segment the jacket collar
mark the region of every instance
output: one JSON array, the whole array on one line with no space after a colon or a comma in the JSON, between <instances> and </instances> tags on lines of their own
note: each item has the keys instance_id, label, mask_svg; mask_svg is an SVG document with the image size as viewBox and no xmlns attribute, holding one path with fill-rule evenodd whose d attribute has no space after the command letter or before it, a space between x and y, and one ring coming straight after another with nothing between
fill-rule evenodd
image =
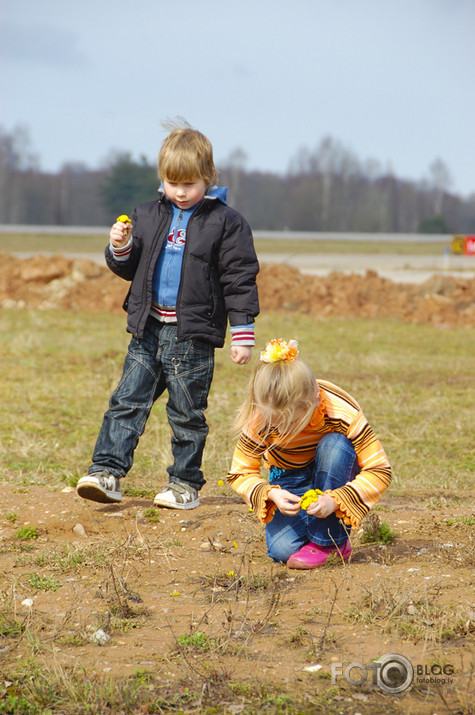
<instances>
[{"instance_id":1,"label":"jacket collar","mask_svg":"<svg viewBox=\"0 0 475 715\"><path fill-rule=\"evenodd\" d=\"M227 205L227 201L228 187L218 187L217 185L213 185L208 188L203 198L203 199L214 200L218 200L225 205ZM161 199L166 198L166 196L162 183L158 190Z\"/></svg>"}]
</instances>

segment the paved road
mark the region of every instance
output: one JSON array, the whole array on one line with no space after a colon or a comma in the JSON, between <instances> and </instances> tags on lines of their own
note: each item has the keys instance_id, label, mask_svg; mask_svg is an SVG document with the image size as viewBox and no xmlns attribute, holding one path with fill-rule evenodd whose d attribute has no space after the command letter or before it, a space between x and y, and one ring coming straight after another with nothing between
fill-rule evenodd
<instances>
[{"instance_id":1,"label":"paved road","mask_svg":"<svg viewBox=\"0 0 475 715\"><path fill-rule=\"evenodd\" d=\"M388 278L394 282L409 283L418 283L423 282L435 274L456 275L468 278L475 278L475 256L445 255L442 250L440 255L414 255L378 254L368 255L348 253L300 254L271 253L261 252L259 256L260 263L283 263L297 268L304 273L315 275L326 275L332 271L339 271L364 274L369 269L375 270L381 277Z\"/></svg>"},{"instance_id":2,"label":"paved road","mask_svg":"<svg viewBox=\"0 0 475 715\"><path fill-rule=\"evenodd\" d=\"M363 274L369 269L375 270L379 275L395 282L412 283L421 283L434 274L454 275L469 278L475 278L475 256L463 256L447 254L444 252L451 240L451 236L411 234L373 234L253 231L256 238L272 238L276 240L282 239L282 251L277 252L259 251L259 259L261 263L283 263L297 268L305 273L313 275L326 275L333 270ZM320 253L307 253L293 254L284 250L289 238L319 240L352 241L385 241L402 243L427 242L433 244L440 244L440 251L434 255L426 256L389 255L385 254L364 255L359 253ZM0 225L0 233L25 232L59 234L104 234L106 240L109 228L105 227L13 226ZM103 253L76 254L69 252L68 256L87 258L104 265ZM32 254L18 253L16 255L26 257Z\"/></svg>"}]
</instances>

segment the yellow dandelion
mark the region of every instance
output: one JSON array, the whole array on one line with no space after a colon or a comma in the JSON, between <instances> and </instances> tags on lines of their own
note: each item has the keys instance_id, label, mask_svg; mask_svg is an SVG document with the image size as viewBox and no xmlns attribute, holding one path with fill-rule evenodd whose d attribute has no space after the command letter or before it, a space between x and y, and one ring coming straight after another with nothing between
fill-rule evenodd
<instances>
[{"instance_id":1,"label":"yellow dandelion","mask_svg":"<svg viewBox=\"0 0 475 715\"><path fill-rule=\"evenodd\" d=\"M124 214L125 215L121 215L117 218L117 222L126 223L132 223L131 219L126 215Z\"/></svg>"},{"instance_id":2,"label":"yellow dandelion","mask_svg":"<svg viewBox=\"0 0 475 715\"><path fill-rule=\"evenodd\" d=\"M234 548L238 548L238 544L235 540L233 543Z\"/></svg>"},{"instance_id":3,"label":"yellow dandelion","mask_svg":"<svg viewBox=\"0 0 475 715\"><path fill-rule=\"evenodd\" d=\"M224 485L224 482L221 478L218 482L218 486L221 487L225 486Z\"/></svg>"},{"instance_id":4,"label":"yellow dandelion","mask_svg":"<svg viewBox=\"0 0 475 715\"><path fill-rule=\"evenodd\" d=\"M306 492L300 499L300 505L302 509L307 510L310 505L317 501L319 495L323 494L322 490L316 489L311 489Z\"/></svg>"}]
</instances>

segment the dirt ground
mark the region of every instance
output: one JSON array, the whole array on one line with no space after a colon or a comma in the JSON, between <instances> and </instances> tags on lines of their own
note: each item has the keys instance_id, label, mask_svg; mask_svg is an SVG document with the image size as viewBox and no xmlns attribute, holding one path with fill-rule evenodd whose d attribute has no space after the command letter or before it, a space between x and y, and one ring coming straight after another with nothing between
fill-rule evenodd
<instances>
[{"instance_id":1,"label":"dirt ground","mask_svg":"<svg viewBox=\"0 0 475 715\"><path fill-rule=\"evenodd\" d=\"M214 702L215 709L208 712L403 713L472 713L473 635L475 630L473 504L468 493L428 492L400 496L392 491L373 514L398 534L393 544L362 543L362 528L352 535L353 555L348 565L334 564L315 571L296 571L270 561L266 555L262 528L238 497L204 492L201 506L194 511L150 510L151 500L125 496L120 505L100 505L80 499L72 488L58 489L0 485L1 615L14 607L16 620L28 625L31 637L0 635L0 654L10 666L36 649L37 658L49 668L68 670L78 666L90 677L137 677L137 673L152 673L156 690L165 701L181 698L179 712L197 712ZM397 654L409 659L414 669L413 683L402 694L389 693L373 682L369 664L380 657ZM17 529L34 526L37 539L20 540ZM346 682L345 669L356 663L349 676L356 682L369 672L365 683ZM93 640L100 627L109 639L102 645ZM186 707L190 692L196 693L194 702ZM9 514L22 514L14 524Z\"/></svg>"},{"instance_id":2,"label":"dirt ground","mask_svg":"<svg viewBox=\"0 0 475 715\"><path fill-rule=\"evenodd\" d=\"M48 672L72 673L79 668L91 679L149 677L150 697L163 706L136 712L297 713L472 713L475 616L473 581L475 554L473 493L428 490L402 494L391 488L372 514L396 534L393 543L363 543L370 521L352 534L353 556L348 564L335 563L314 571L294 571L266 557L263 529L245 505L225 488L204 487L201 506L194 511L153 510L151 499L126 494L120 505L100 505L80 499L73 488L0 484L0 674L0 701L12 694L6 672L33 654ZM263 265L259 279L262 310L296 310L328 316L391 316L441 327L475 325L475 280L434 277L421 286L394 284L370 272L365 277L331 274L325 279L305 276L292 267ZM116 311L125 294L124 283L93 262L62 257L19 259L4 253L0 290L0 306L87 311ZM403 655L415 670L405 691L387 691L388 681L379 677L374 661L386 655L392 663Z\"/></svg>"}]
</instances>

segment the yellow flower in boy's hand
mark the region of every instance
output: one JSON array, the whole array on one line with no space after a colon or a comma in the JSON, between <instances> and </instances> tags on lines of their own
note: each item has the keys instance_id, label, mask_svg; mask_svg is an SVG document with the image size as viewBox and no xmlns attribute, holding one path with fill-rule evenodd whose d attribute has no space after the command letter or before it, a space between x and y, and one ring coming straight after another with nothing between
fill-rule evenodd
<instances>
[{"instance_id":1,"label":"yellow flower in boy's hand","mask_svg":"<svg viewBox=\"0 0 475 715\"><path fill-rule=\"evenodd\" d=\"M132 229L132 221L127 215L123 214L118 217L116 221L127 225L122 230L122 241L126 241L130 240L130 236ZM119 243L115 245L120 245Z\"/></svg>"},{"instance_id":2,"label":"yellow flower in boy's hand","mask_svg":"<svg viewBox=\"0 0 475 715\"><path fill-rule=\"evenodd\" d=\"M304 493L304 494L300 499L300 505L302 509L307 510L310 505L317 501L319 495L323 494L322 490L316 489L311 489Z\"/></svg>"}]
</instances>

